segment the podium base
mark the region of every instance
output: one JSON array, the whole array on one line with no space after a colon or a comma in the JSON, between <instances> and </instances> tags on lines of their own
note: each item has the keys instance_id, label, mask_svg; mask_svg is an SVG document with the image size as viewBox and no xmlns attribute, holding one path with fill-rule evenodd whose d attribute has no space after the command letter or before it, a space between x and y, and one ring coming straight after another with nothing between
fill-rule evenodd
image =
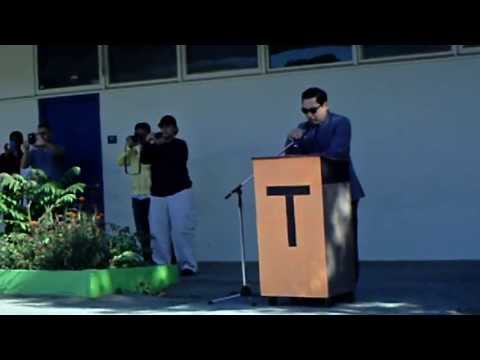
<instances>
[{"instance_id":1,"label":"podium base","mask_svg":"<svg viewBox=\"0 0 480 360\"><path fill-rule=\"evenodd\" d=\"M329 308L337 304L345 303L346 304L350 303L355 303L356 301L355 293L353 292L348 293L324 299L316 298L297 298L289 297L291 298L273 297L268 297L267 299L269 306L279 306L280 299L284 299L289 301L289 305L306 306L325 307Z\"/></svg>"}]
</instances>

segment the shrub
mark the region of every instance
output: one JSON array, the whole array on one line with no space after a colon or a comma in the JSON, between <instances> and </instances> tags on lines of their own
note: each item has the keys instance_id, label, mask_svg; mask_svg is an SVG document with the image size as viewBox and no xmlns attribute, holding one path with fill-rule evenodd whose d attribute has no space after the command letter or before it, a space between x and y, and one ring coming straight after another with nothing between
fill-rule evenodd
<instances>
[{"instance_id":1,"label":"shrub","mask_svg":"<svg viewBox=\"0 0 480 360\"><path fill-rule=\"evenodd\" d=\"M17 175L0 174L0 214L6 218L5 223L10 226L12 231L0 237L0 268L6 269L45 270L72 270L104 269L110 267L128 267L141 266L145 263L136 237L118 226L110 225L105 228L100 213L91 214L68 207L81 202L85 185L80 183L70 185L80 172L80 168L74 168L67 172L61 182L50 182L42 171L34 170L30 179Z\"/></svg>"},{"instance_id":2,"label":"shrub","mask_svg":"<svg viewBox=\"0 0 480 360\"><path fill-rule=\"evenodd\" d=\"M53 225L55 215L64 212L67 207L72 205L78 200L78 196L84 192L85 185L81 183L69 185L74 177L80 174L80 168L73 168L65 174L61 182L55 182L49 181L44 172L40 170L32 170L32 174L31 178L26 178L19 175L0 174L0 215L3 215L5 224L9 226L13 232L31 233L31 224L36 221L48 222Z\"/></svg>"},{"instance_id":3,"label":"shrub","mask_svg":"<svg viewBox=\"0 0 480 360\"><path fill-rule=\"evenodd\" d=\"M0 237L0 268L6 269L45 270L53 271L60 270L69 270L73 271L93 269L124 268L143 266L144 262L136 237L123 230L118 230L118 227L110 226L110 231L105 230L98 226L97 215L84 213L68 212L65 217L58 216L53 224L42 222L31 225L32 230L31 234L19 233L13 233Z\"/></svg>"}]
</instances>

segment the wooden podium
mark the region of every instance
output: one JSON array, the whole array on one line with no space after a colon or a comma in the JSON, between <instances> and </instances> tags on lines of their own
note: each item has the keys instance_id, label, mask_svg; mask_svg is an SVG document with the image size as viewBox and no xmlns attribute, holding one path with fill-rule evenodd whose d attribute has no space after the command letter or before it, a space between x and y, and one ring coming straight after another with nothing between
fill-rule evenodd
<instances>
[{"instance_id":1,"label":"wooden podium","mask_svg":"<svg viewBox=\"0 0 480 360\"><path fill-rule=\"evenodd\" d=\"M327 299L355 291L355 255L350 184L349 179L349 164L315 156L289 156L273 158L253 158L257 219L261 296L273 298L282 297Z\"/></svg>"}]
</instances>

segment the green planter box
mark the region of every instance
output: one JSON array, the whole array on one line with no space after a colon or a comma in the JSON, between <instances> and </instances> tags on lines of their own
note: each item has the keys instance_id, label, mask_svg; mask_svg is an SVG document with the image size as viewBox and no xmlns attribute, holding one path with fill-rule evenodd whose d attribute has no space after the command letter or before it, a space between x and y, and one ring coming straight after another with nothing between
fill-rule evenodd
<instances>
[{"instance_id":1,"label":"green planter box","mask_svg":"<svg viewBox=\"0 0 480 360\"><path fill-rule=\"evenodd\" d=\"M0 294L7 295L20 295L35 296L40 295L91 298L97 298L118 293L139 293L147 286L150 291L160 291L178 282L179 272L177 266L158 266L140 268L74 271L38 271L16 270L0 270Z\"/></svg>"}]
</instances>

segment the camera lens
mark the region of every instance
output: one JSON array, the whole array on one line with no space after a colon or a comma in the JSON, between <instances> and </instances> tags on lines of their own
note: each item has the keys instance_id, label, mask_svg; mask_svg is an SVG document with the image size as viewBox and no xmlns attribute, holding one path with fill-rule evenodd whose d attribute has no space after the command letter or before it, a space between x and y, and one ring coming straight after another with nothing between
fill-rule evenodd
<instances>
[{"instance_id":1,"label":"camera lens","mask_svg":"<svg viewBox=\"0 0 480 360\"><path fill-rule=\"evenodd\" d=\"M36 134L33 133L28 135L28 142L30 145L34 145L35 144L37 140L36 138Z\"/></svg>"}]
</instances>

